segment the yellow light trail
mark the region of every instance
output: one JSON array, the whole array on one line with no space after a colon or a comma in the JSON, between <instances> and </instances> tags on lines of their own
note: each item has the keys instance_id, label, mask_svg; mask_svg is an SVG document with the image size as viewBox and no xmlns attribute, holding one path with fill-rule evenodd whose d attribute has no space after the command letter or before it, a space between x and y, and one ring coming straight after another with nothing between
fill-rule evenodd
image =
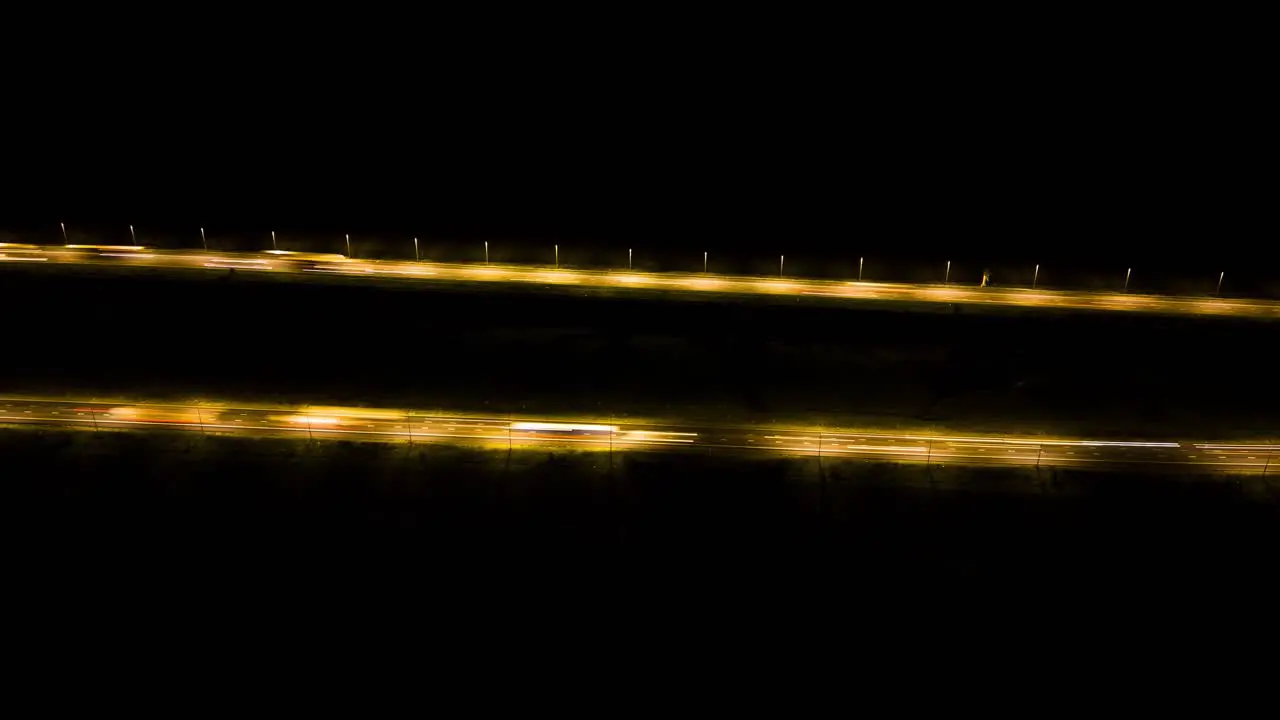
<instances>
[{"instance_id":1,"label":"yellow light trail","mask_svg":"<svg viewBox=\"0 0 1280 720\"><path fill-rule=\"evenodd\" d=\"M474 265L384 260L351 260L343 255L270 250L259 253L225 253L157 250L143 246L70 245L45 247L10 242L0 245L0 261L35 261L50 266L62 264L117 265L121 267L148 267L234 269L250 272L317 273L355 277L398 277L427 283L444 281L510 284L567 285L635 292L662 290L724 296L812 296L841 300L984 305L1067 310L1280 319L1280 302L1271 300L1143 295L1129 292L1104 292L948 285L927 285L733 276L713 274L625 272L503 265Z\"/></svg>"},{"instance_id":2,"label":"yellow light trail","mask_svg":"<svg viewBox=\"0 0 1280 720\"><path fill-rule=\"evenodd\" d=\"M592 451L679 451L697 449L815 458L940 465L995 465L1073 467L1119 467L1268 473L1278 441L1218 444L1199 441L1128 441L1053 437L861 432L850 432L820 428L690 427L669 423L612 424L589 420L540 420L429 414L414 410L330 407L231 406L217 403L178 405L117 401L111 402L22 397L0 397L0 424L24 428L57 427L104 431L168 428L176 431L260 437L346 438L381 442L435 443L494 448L568 448Z\"/></svg>"}]
</instances>

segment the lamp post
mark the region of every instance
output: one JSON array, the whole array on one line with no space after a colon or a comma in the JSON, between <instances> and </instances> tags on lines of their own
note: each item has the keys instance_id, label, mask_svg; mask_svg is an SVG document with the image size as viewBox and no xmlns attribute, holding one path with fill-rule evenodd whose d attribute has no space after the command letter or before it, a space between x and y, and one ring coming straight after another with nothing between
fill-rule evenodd
<instances>
[{"instance_id":1,"label":"lamp post","mask_svg":"<svg viewBox=\"0 0 1280 720\"><path fill-rule=\"evenodd\" d=\"M785 256L780 254L780 266L779 277L782 278L783 276L783 271Z\"/></svg>"},{"instance_id":2,"label":"lamp post","mask_svg":"<svg viewBox=\"0 0 1280 720\"><path fill-rule=\"evenodd\" d=\"M61 229L64 240L64 244L68 244L67 235L65 228L65 223L60 222Z\"/></svg>"},{"instance_id":3,"label":"lamp post","mask_svg":"<svg viewBox=\"0 0 1280 720\"><path fill-rule=\"evenodd\" d=\"M704 275L707 271L708 253L704 250Z\"/></svg>"},{"instance_id":4,"label":"lamp post","mask_svg":"<svg viewBox=\"0 0 1280 720\"><path fill-rule=\"evenodd\" d=\"M1222 281L1226 271L1221 271L1219 279L1217 285L1216 294L1220 295Z\"/></svg>"},{"instance_id":5,"label":"lamp post","mask_svg":"<svg viewBox=\"0 0 1280 720\"><path fill-rule=\"evenodd\" d=\"M485 260L485 264L488 265L489 263L489 245L488 241L484 241Z\"/></svg>"},{"instance_id":6,"label":"lamp post","mask_svg":"<svg viewBox=\"0 0 1280 720\"><path fill-rule=\"evenodd\" d=\"M946 268L946 272L944 278L944 284L949 284L949 274L951 262L947 260Z\"/></svg>"},{"instance_id":7,"label":"lamp post","mask_svg":"<svg viewBox=\"0 0 1280 720\"><path fill-rule=\"evenodd\" d=\"M129 227L131 235L131 245L137 246L136 240L136 236L134 230L134 226L130 224Z\"/></svg>"},{"instance_id":8,"label":"lamp post","mask_svg":"<svg viewBox=\"0 0 1280 720\"><path fill-rule=\"evenodd\" d=\"M1128 268L1126 274L1125 282L1124 286L1124 290L1127 291L1128 286L1131 274L1131 268Z\"/></svg>"},{"instance_id":9,"label":"lamp post","mask_svg":"<svg viewBox=\"0 0 1280 720\"><path fill-rule=\"evenodd\" d=\"M555 268L558 269L558 244L554 245L555 251Z\"/></svg>"},{"instance_id":10,"label":"lamp post","mask_svg":"<svg viewBox=\"0 0 1280 720\"><path fill-rule=\"evenodd\" d=\"M278 248L276 242L276 236L274 231L271 231L271 234L273 246L273 250L277 250Z\"/></svg>"},{"instance_id":11,"label":"lamp post","mask_svg":"<svg viewBox=\"0 0 1280 720\"><path fill-rule=\"evenodd\" d=\"M628 271L632 270L632 249L628 248Z\"/></svg>"},{"instance_id":12,"label":"lamp post","mask_svg":"<svg viewBox=\"0 0 1280 720\"><path fill-rule=\"evenodd\" d=\"M415 261L420 261L418 237L413 238L415 251Z\"/></svg>"},{"instance_id":13,"label":"lamp post","mask_svg":"<svg viewBox=\"0 0 1280 720\"><path fill-rule=\"evenodd\" d=\"M1034 289L1036 286L1038 278L1038 273L1039 265L1037 264L1034 271L1032 288Z\"/></svg>"},{"instance_id":14,"label":"lamp post","mask_svg":"<svg viewBox=\"0 0 1280 720\"><path fill-rule=\"evenodd\" d=\"M204 228L202 227L200 228L202 239L202 244L205 251L207 252L208 249L207 244L207 240L205 234Z\"/></svg>"},{"instance_id":15,"label":"lamp post","mask_svg":"<svg viewBox=\"0 0 1280 720\"><path fill-rule=\"evenodd\" d=\"M859 266L858 281L861 282L863 275L863 264L864 258L860 257L859 262Z\"/></svg>"},{"instance_id":16,"label":"lamp post","mask_svg":"<svg viewBox=\"0 0 1280 720\"><path fill-rule=\"evenodd\" d=\"M346 243L347 249L347 257L350 258L352 257L350 241L349 234L345 234Z\"/></svg>"}]
</instances>

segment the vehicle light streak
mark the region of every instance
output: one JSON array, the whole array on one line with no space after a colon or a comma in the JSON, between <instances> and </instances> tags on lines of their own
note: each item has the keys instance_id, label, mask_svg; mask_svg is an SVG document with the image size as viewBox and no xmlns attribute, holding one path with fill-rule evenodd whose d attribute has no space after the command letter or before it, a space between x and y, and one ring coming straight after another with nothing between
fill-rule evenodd
<instances>
[{"instance_id":1,"label":"vehicle light streak","mask_svg":"<svg viewBox=\"0 0 1280 720\"><path fill-rule=\"evenodd\" d=\"M545 282L560 283L576 283L581 281L579 279L571 275L554 272L549 272L545 273L540 273L537 277Z\"/></svg>"},{"instance_id":2,"label":"vehicle light streak","mask_svg":"<svg viewBox=\"0 0 1280 720\"><path fill-rule=\"evenodd\" d=\"M309 423L315 425L338 425L341 421L336 417L298 415L294 415L283 418L286 422L299 423Z\"/></svg>"},{"instance_id":3,"label":"vehicle light streak","mask_svg":"<svg viewBox=\"0 0 1280 720\"><path fill-rule=\"evenodd\" d=\"M1019 288L918 285L809 279L750 277L709 274L697 276L629 271L624 273L563 268L552 269L375 260L354 261L340 254L268 250L256 253L207 252L197 257L182 251L155 250L139 245L84 245L40 246L21 243L0 243L0 261L29 261L51 266L69 264L162 267L263 270L287 273L325 273L371 278L396 277L415 278L424 282L451 281L574 285L607 288L634 287L637 293L653 287L669 287L723 295L748 294L892 302L965 304L1117 312L1225 316L1280 319L1280 301L1144 295L1127 292L1096 292ZM39 253L42 257L22 257L26 253Z\"/></svg>"},{"instance_id":4,"label":"vehicle light streak","mask_svg":"<svg viewBox=\"0 0 1280 720\"><path fill-rule=\"evenodd\" d=\"M138 251L146 249L145 246L131 245L87 245L71 244L63 246L69 249L84 249L114 251Z\"/></svg>"},{"instance_id":5,"label":"vehicle light streak","mask_svg":"<svg viewBox=\"0 0 1280 720\"><path fill-rule=\"evenodd\" d=\"M538 422L516 422L511 424L510 429L518 431L548 431L571 432L575 431L588 432L618 432L618 427L609 425Z\"/></svg>"},{"instance_id":6,"label":"vehicle light streak","mask_svg":"<svg viewBox=\"0 0 1280 720\"><path fill-rule=\"evenodd\" d=\"M687 432L675 432L661 431L639 430L626 431L630 434L643 435L683 436L696 437L699 433Z\"/></svg>"},{"instance_id":7,"label":"vehicle light streak","mask_svg":"<svg viewBox=\"0 0 1280 720\"><path fill-rule=\"evenodd\" d=\"M871 452L906 452L923 453L928 451L928 448L910 447L891 447L860 445L849 445L842 448L836 447L831 449L838 451L843 450L847 450Z\"/></svg>"},{"instance_id":8,"label":"vehicle light streak","mask_svg":"<svg viewBox=\"0 0 1280 720\"><path fill-rule=\"evenodd\" d=\"M441 443L459 445L478 443L483 447L574 448L583 452L682 452L688 449L791 455L797 457L914 464L1035 467L1058 466L1179 468L1267 474L1276 443L1195 443L1050 438L1006 437L989 435L857 433L808 429L654 427L637 427L588 421L550 421L430 415L410 410L340 407L230 407L225 404L175 405L34 398L0 398L4 410L0 423L14 427L57 427L98 431L165 430L174 432L310 439L343 438L382 442Z\"/></svg>"}]
</instances>

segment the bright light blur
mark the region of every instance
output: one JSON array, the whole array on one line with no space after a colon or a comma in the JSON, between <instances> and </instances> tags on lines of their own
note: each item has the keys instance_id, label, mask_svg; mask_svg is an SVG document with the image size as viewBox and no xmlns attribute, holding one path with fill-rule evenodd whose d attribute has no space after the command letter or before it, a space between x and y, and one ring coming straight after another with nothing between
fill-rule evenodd
<instances>
[{"instance_id":1,"label":"bright light blur","mask_svg":"<svg viewBox=\"0 0 1280 720\"><path fill-rule=\"evenodd\" d=\"M280 421L292 423L329 426L333 426L341 424L340 418L328 416L318 416L299 414L298 415L278 416L271 416L272 421Z\"/></svg>"},{"instance_id":2,"label":"bright light blur","mask_svg":"<svg viewBox=\"0 0 1280 720\"><path fill-rule=\"evenodd\" d=\"M165 424L196 424L199 419L197 411L192 408L172 407L118 406L110 408L101 414L103 419L127 422L143 422Z\"/></svg>"},{"instance_id":3,"label":"bright light blur","mask_svg":"<svg viewBox=\"0 0 1280 720\"><path fill-rule=\"evenodd\" d=\"M309 410L312 415L306 415L311 418L316 415L327 416L339 419L362 420L401 420L405 419L405 413L393 410L337 407L314 407Z\"/></svg>"},{"instance_id":4,"label":"bright light blur","mask_svg":"<svg viewBox=\"0 0 1280 720\"><path fill-rule=\"evenodd\" d=\"M344 262L349 260L346 256L334 253L313 253L279 250L265 250L264 253L273 255L282 256L292 259L309 260L319 260L333 262Z\"/></svg>"},{"instance_id":5,"label":"bright light blur","mask_svg":"<svg viewBox=\"0 0 1280 720\"><path fill-rule=\"evenodd\" d=\"M545 272L537 275L542 281L557 283L575 283L581 281L579 277L572 273L558 272Z\"/></svg>"},{"instance_id":6,"label":"bright light blur","mask_svg":"<svg viewBox=\"0 0 1280 720\"><path fill-rule=\"evenodd\" d=\"M138 251L146 249L145 246L139 246L135 245L131 246L115 245L83 245L69 244L64 247L71 249L82 249L112 251Z\"/></svg>"},{"instance_id":7,"label":"bright light blur","mask_svg":"<svg viewBox=\"0 0 1280 720\"><path fill-rule=\"evenodd\" d=\"M650 435L659 436L677 436L696 437L699 433L689 432L675 432L663 431L641 430L630 430L626 433L630 435L646 436Z\"/></svg>"},{"instance_id":8,"label":"bright light blur","mask_svg":"<svg viewBox=\"0 0 1280 720\"><path fill-rule=\"evenodd\" d=\"M563 432L599 432L604 433L617 432L617 426L590 424L554 423L546 422L515 422L510 425L510 429L516 431L540 431Z\"/></svg>"},{"instance_id":9,"label":"bright light blur","mask_svg":"<svg viewBox=\"0 0 1280 720\"><path fill-rule=\"evenodd\" d=\"M268 261L260 259L220 259L204 263L204 267L219 268L267 269L272 267Z\"/></svg>"},{"instance_id":10,"label":"bright light blur","mask_svg":"<svg viewBox=\"0 0 1280 720\"><path fill-rule=\"evenodd\" d=\"M902 463L1035 466L1098 467L1096 463L1119 464L1144 463L1161 468L1196 466L1211 472L1266 472L1279 445L1261 442L1212 444L1201 442L1098 440L1063 437L980 436L937 434L897 434L804 427L781 428L741 427L701 428L701 432L650 424L635 428L595 422L512 421L508 419L428 415L407 410L353 407L237 408L217 403L190 405L101 404L62 399L0 398L5 402L0 421L7 425L51 425L97 430L123 430L164 427L192 432L353 439L364 441L475 444L487 447L573 447L575 452L640 451L666 446L669 452L681 447L757 451L812 457Z\"/></svg>"},{"instance_id":11,"label":"bright light blur","mask_svg":"<svg viewBox=\"0 0 1280 720\"><path fill-rule=\"evenodd\" d=\"M796 284L788 281L774 280L767 280L756 283L755 288L768 292L775 292L780 293L791 292L795 292L797 288Z\"/></svg>"},{"instance_id":12,"label":"bright light blur","mask_svg":"<svg viewBox=\"0 0 1280 720\"><path fill-rule=\"evenodd\" d=\"M986 287L978 292L977 285L958 284L922 286L899 283L760 277L739 277L710 274L698 275L648 273L639 271L611 272L433 263L426 272L420 264L395 261L365 260L355 261L337 253L312 253L273 249L254 253L205 253L199 257L178 252L139 253L147 247L139 245L70 244L45 247L23 243L0 243L0 261L82 264L127 264L131 260L152 267L195 267L342 274L354 277L385 276L453 281L554 284L578 284L613 288L633 286L637 293L654 286L672 286L707 292L782 295L805 295L881 301L959 303L1048 308L1269 318L1280 318L1280 302L1156 296L1131 293L1071 291L1007 287Z\"/></svg>"}]
</instances>

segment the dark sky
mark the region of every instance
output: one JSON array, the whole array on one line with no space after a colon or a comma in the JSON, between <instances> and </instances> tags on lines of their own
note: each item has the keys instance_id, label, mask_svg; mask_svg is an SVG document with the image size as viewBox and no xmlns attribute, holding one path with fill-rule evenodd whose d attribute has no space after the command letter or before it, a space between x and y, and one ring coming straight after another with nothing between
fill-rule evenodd
<instances>
[{"instance_id":1,"label":"dark sky","mask_svg":"<svg viewBox=\"0 0 1280 720\"><path fill-rule=\"evenodd\" d=\"M854 242L897 253L933 254L958 243L979 254L1089 256L1099 252L1208 254L1238 262L1275 252L1258 156L1263 96L1249 88L1247 47L1224 56L1188 44L1095 33L1082 37L1036 25L1021 36L990 27L981 36L952 31L946 18L917 19L890 32L873 22L772 27L768 18L715 18L653 25L612 17L593 35L524 33L518 17L459 40L441 27L398 32L389 17L358 37L249 30L230 43L214 34L133 37L126 47L55 66L57 81L32 64L5 111L17 129L6 157L0 225L24 227L70 219L86 225L137 222L160 226L359 228L359 232L574 239L585 242L683 245L694 240L714 248L786 247L809 253Z\"/></svg>"}]
</instances>

